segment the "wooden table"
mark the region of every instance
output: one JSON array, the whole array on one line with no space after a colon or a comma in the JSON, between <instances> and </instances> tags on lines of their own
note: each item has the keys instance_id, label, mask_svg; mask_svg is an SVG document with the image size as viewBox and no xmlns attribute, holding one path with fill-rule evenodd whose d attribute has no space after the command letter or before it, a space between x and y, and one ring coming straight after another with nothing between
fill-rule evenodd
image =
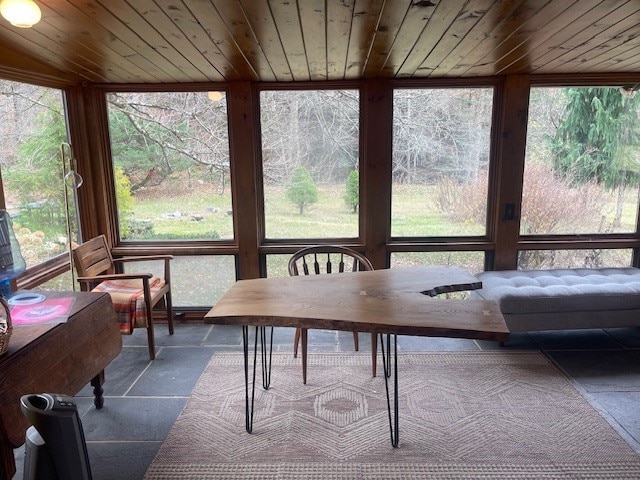
<instances>
[{"instance_id":1,"label":"wooden table","mask_svg":"<svg viewBox=\"0 0 640 480\"><path fill-rule=\"evenodd\" d=\"M394 448L398 443L398 414L397 335L410 335L494 340L503 342L508 340L509 331L496 302L481 300L460 300L433 298L436 294L481 288L481 283L466 271L455 267L413 267L338 274L245 280L238 281L205 316L205 322L209 323L242 325L245 357L246 411L246 429L251 432L253 424L253 406L257 342L259 326L263 356L263 388L268 388L270 381L270 347L267 355L264 344L268 340L263 327L276 326L327 329L379 333L384 348L382 333L387 335L387 360L383 362L388 399L391 441ZM253 367L253 384L250 389L248 330L249 325L256 326ZM393 403L390 399L388 380L393 375ZM393 366L391 362L391 345L389 336L393 336Z\"/></svg>"},{"instance_id":2,"label":"wooden table","mask_svg":"<svg viewBox=\"0 0 640 480\"><path fill-rule=\"evenodd\" d=\"M13 450L24 443L26 431L30 425L20 409L20 397L26 394L47 392L74 395L90 382L94 388L96 408L102 408L102 386L104 379L104 369L121 350L122 342L117 321L109 295L103 293L41 292L49 298L55 297L74 296L74 302L67 323L32 326L15 326L9 343L8 352L0 357L0 478L11 479L16 470Z\"/></svg>"}]
</instances>

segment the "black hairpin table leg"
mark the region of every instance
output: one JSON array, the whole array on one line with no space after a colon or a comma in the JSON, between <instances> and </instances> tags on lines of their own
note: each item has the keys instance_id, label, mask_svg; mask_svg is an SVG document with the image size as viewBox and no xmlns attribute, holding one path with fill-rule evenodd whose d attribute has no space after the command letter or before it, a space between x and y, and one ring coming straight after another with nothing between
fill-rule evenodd
<instances>
[{"instance_id":1,"label":"black hairpin table leg","mask_svg":"<svg viewBox=\"0 0 640 480\"><path fill-rule=\"evenodd\" d=\"M387 334L387 356L385 361L385 348L382 334L380 334L380 338L382 350L384 372L385 376L385 384L387 400L391 443L394 448L398 446L399 442L399 417L398 394L398 379L397 356L397 335L393 333L393 366L391 364L391 342L390 340L391 334ZM393 413L392 408L389 387L389 379L392 373L392 366L393 368Z\"/></svg>"},{"instance_id":2,"label":"black hairpin table leg","mask_svg":"<svg viewBox=\"0 0 640 480\"><path fill-rule=\"evenodd\" d=\"M242 329L244 360L245 384L245 424L247 433L251 433L253 428L253 424L255 397L255 388L258 336L260 337L262 369L262 375L263 387L266 391L270 387L271 373L271 368L273 337L273 327L271 327L270 335L267 340L266 327L255 327L255 333L253 355L253 365L251 375L249 365L250 356L249 347L249 326L243 325ZM268 339L268 352L266 345ZM257 333L260 328L260 334Z\"/></svg>"},{"instance_id":3,"label":"black hairpin table leg","mask_svg":"<svg viewBox=\"0 0 640 480\"><path fill-rule=\"evenodd\" d=\"M245 385L245 414L246 432L252 433L255 393L256 361L257 351L258 327L255 327L255 333L253 357L253 369L251 379L251 393L249 393L250 376L249 373L249 326L243 325L242 328L243 346L244 358Z\"/></svg>"},{"instance_id":4,"label":"black hairpin table leg","mask_svg":"<svg viewBox=\"0 0 640 480\"><path fill-rule=\"evenodd\" d=\"M270 327L270 336L268 340L268 353L265 343L267 342L266 329L268 327L262 326L260 328L260 336L262 360L262 369L263 389L268 390L270 386L271 376L272 353L273 339L273 327Z\"/></svg>"},{"instance_id":5,"label":"black hairpin table leg","mask_svg":"<svg viewBox=\"0 0 640 480\"><path fill-rule=\"evenodd\" d=\"M391 335L389 334L383 335L381 332L379 335L381 348L381 352L384 372L386 377L389 377L391 374L391 343L390 339ZM386 336L386 350L385 347L385 343L384 339Z\"/></svg>"}]
</instances>

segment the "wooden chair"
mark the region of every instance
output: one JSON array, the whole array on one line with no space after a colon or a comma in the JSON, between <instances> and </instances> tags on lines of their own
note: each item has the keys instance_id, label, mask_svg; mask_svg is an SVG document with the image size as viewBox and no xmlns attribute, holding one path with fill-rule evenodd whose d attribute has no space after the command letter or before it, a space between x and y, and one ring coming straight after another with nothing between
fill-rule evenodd
<instances>
[{"instance_id":1,"label":"wooden chair","mask_svg":"<svg viewBox=\"0 0 640 480\"><path fill-rule=\"evenodd\" d=\"M131 335L133 328L142 327L147 329L150 360L155 359L155 346L153 328L153 308L163 300L166 307L169 334L174 334L173 321L173 313L170 284L170 261L173 257L169 255L144 256L113 258L107 244L105 236L100 235L76 247L73 251L74 264L78 275L77 281L81 284L81 291L106 292L110 294L117 314L121 333ZM115 265L119 263L150 261L153 260L164 260L164 278L155 277L150 273L116 273Z\"/></svg>"},{"instance_id":2,"label":"wooden chair","mask_svg":"<svg viewBox=\"0 0 640 480\"><path fill-rule=\"evenodd\" d=\"M363 255L349 248L335 245L323 245L303 248L294 254L288 262L288 271L291 276L304 275L325 274L374 270L371 262ZM302 357L303 383L306 384L307 378L307 328L296 328L294 343L294 357L297 357L299 343L301 343ZM377 338L375 333L371 333L372 363L372 375L376 377ZM353 332L355 350L359 351L358 332Z\"/></svg>"}]
</instances>

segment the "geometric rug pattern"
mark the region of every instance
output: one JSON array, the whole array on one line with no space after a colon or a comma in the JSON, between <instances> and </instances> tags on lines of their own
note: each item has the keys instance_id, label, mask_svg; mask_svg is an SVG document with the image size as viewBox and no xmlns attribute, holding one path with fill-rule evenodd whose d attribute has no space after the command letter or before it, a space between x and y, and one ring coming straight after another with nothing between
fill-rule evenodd
<instances>
[{"instance_id":1,"label":"geometric rug pattern","mask_svg":"<svg viewBox=\"0 0 640 480\"><path fill-rule=\"evenodd\" d=\"M289 354L273 354L271 386L267 392L261 388L260 367L257 371L253 434L246 433L243 358L241 354L214 354L183 410L147 472L145 479L384 479L540 478L640 479L640 457L541 353L533 352L398 353L399 384L399 448L391 448L384 377L371 378L370 354L309 354L309 376L307 385L302 385L300 360Z\"/></svg>"}]
</instances>

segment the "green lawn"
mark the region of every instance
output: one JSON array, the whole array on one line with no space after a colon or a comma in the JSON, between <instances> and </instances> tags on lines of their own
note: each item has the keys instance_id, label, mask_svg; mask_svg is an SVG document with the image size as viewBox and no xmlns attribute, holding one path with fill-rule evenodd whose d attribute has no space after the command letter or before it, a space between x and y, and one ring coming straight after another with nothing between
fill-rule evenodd
<instances>
[{"instance_id":1,"label":"green lawn","mask_svg":"<svg viewBox=\"0 0 640 480\"><path fill-rule=\"evenodd\" d=\"M358 236L358 217L344 202L343 186L332 186L320 185L318 189L318 202L304 207L304 213L300 215L298 207L286 199L285 187L265 187L265 215L266 237L272 239L303 238L354 238ZM210 239L215 232L221 240L233 238L233 230L230 193L198 195L197 187L192 194L177 194L170 198L136 200L133 217L138 221L152 223L156 238ZM441 236L484 235L485 225L469 223L455 223L437 208L434 198L436 186L407 186L394 186L392 212L392 235L397 236Z\"/></svg>"},{"instance_id":2,"label":"green lawn","mask_svg":"<svg viewBox=\"0 0 640 480\"><path fill-rule=\"evenodd\" d=\"M162 198L139 198L135 203L133 217L138 222L148 223L153 226L153 233L146 236L135 234L129 238L212 239L233 239L233 223L230 191L211 193L211 188L199 189L197 185L191 190L182 188L168 189ZM356 238L358 234L358 215L353 213L344 201L344 185L318 185L318 202L304 207L303 215L299 213L299 208L286 199L285 187L265 186L265 219L266 235L267 239L344 238ZM392 199L392 218L391 233L393 237L416 236L436 237L447 236L480 236L485 234L485 223L462 220L464 212L453 212L449 215L441 211L437 205L438 186L433 185L394 185ZM606 202L601 215L582 217L568 205L566 209L567 221L559 227L571 225L571 232L537 232L542 233L611 233L610 226L614 216L616 201L615 194L604 192ZM615 232L631 232L635 230L638 191L629 189L626 193L621 226L616 228ZM530 212L544 217L545 212ZM484 201L480 207L486 212Z\"/></svg>"}]
</instances>

